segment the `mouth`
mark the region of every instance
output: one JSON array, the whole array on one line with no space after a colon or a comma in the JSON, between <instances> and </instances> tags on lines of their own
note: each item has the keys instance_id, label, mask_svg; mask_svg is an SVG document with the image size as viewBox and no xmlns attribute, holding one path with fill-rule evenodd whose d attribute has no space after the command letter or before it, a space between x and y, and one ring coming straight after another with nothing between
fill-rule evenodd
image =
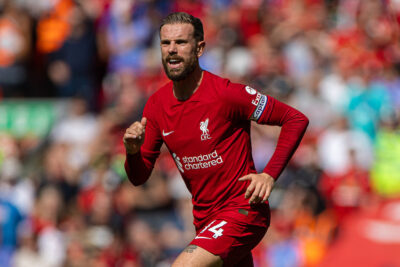
<instances>
[{"instance_id":1,"label":"mouth","mask_svg":"<svg viewBox=\"0 0 400 267\"><path fill-rule=\"evenodd\" d=\"M183 64L183 60L180 58L167 58L167 60L166 60L169 67L169 68L173 69L180 68Z\"/></svg>"}]
</instances>

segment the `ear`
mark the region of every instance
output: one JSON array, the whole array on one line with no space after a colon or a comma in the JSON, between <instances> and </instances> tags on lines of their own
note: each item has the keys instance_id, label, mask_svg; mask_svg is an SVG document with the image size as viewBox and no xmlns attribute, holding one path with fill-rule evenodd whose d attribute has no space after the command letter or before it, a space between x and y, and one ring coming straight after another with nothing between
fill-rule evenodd
<instances>
[{"instance_id":1,"label":"ear","mask_svg":"<svg viewBox=\"0 0 400 267\"><path fill-rule=\"evenodd\" d=\"M196 50L197 57L199 57L203 54L204 50L206 44L205 41L201 41L197 42L197 52Z\"/></svg>"}]
</instances>

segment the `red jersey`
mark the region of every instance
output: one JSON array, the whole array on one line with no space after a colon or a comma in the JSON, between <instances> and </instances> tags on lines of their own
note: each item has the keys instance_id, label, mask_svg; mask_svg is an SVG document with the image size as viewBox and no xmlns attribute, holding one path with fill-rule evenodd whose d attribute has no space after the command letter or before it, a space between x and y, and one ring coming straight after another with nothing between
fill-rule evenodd
<instances>
[{"instance_id":1,"label":"red jersey","mask_svg":"<svg viewBox=\"0 0 400 267\"><path fill-rule=\"evenodd\" d=\"M173 82L168 83L151 96L146 104L143 114L147 119L144 142L139 153L128 155L125 166L129 179L136 185L144 183L150 175L162 144L165 143L173 158L192 196L194 218L196 227L200 226L208 216L225 209L249 208L248 200L244 199L244 194L251 181L239 182L239 178L250 173L257 173L253 162L250 138L250 123L252 119L259 123L283 126L276 150L264 171L276 179L280 174L298 145L308 123L307 118L300 112L268 96L262 94L248 86L231 82L208 72L203 70L203 78L199 87L190 98L184 101L180 101L175 98L173 92ZM264 204L258 204L256 209L265 210L265 218L260 218L260 225L265 226L268 219L268 207Z\"/></svg>"}]
</instances>

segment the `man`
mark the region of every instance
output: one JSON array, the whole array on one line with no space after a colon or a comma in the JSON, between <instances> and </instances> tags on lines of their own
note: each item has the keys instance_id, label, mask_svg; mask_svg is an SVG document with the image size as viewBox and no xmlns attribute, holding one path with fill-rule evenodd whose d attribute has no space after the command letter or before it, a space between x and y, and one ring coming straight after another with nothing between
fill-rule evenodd
<instances>
[{"instance_id":1,"label":"man","mask_svg":"<svg viewBox=\"0 0 400 267\"><path fill-rule=\"evenodd\" d=\"M167 146L192 196L194 220L197 235L190 244L178 257L172 266L253 266L251 251L263 237L269 225L269 208L267 200L275 181L280 174L297 147L308 124L308 119L298 111L268 96L261 94L251 87L233 83L201 69L198 60L204 50L205 44L202 24L200 20L188 14L179 12L170 14L163 20L160 30L162 61L166 74L172 82L168 83L151 96L146 104L141 122L135 122L127 129L123 139L127 154L125 168L131 182L136 186L144 183L150 175L163 142ZM256 173L251 153L250 132L250 120L265 124L282 126L276 150L262 173Z\"/></svg>"}]
</instances>

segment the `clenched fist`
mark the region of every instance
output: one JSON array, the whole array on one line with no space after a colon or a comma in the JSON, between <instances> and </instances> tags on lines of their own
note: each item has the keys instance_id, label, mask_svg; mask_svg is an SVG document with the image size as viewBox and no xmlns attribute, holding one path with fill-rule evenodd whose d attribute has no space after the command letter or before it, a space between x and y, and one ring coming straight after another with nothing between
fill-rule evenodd
<instances>
[{"instance_id":1,"label":"clenched fist","mask_svg":"<svg viewBox=\"0 0 400 267\"><path fill-rule=\"evenodd\" d=\"M137 121L132 124L126 131L123 138L124 145L127 153L130 154L134 154L138 152L139 152L140 148L144 141L145 129L147 121L147 120L144 116L141 121L141 122Z\"/></svg>"}]
</instances>

